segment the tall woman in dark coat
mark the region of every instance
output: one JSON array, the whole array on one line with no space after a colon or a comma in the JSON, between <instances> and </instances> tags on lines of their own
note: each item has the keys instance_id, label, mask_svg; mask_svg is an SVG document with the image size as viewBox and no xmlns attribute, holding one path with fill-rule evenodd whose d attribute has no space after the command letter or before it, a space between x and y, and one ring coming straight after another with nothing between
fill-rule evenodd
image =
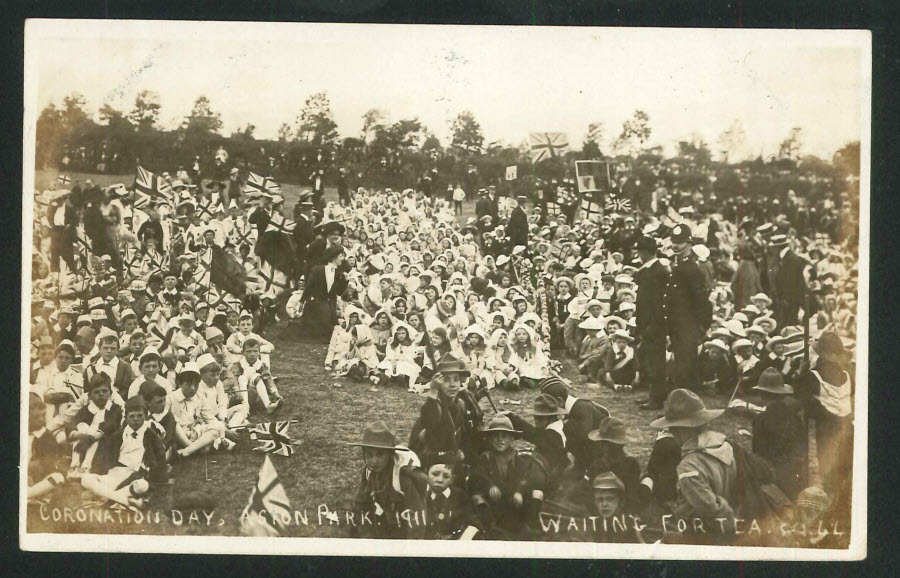
<instances>
[{"instance_id":1,"label":"tall woman in dark coat","mask_svg":"<svg viewBox=\"0 0 900 578\"><path fill-rule=\"evenodd\" d=\"M325 263L311 268L302 298L303 310L298 327L301 338L328 343L334 327L338 322L336 298L347 289L346 267L344 263L344 250L339 244L327 248L323 256Z\"/></svg>"}]
</instances>

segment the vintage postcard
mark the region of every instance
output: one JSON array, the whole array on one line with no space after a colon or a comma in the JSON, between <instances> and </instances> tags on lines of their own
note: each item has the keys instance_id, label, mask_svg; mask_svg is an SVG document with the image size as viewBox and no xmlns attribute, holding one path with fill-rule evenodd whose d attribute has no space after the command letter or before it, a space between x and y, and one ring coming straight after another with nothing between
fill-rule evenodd
<instances>
[{"instance_id":1,"label":"vintage postcard","mask_svg":"<svg viewBox=\"0 0 900 578\"><path fill-rule=\"evenodd\" d=\"M871 36L865 31L715 30L32 20L26 24L21 396L20 545L25 550L127 552L692 559L860 559L866 557Z\"/></svg>"}]
</instances>

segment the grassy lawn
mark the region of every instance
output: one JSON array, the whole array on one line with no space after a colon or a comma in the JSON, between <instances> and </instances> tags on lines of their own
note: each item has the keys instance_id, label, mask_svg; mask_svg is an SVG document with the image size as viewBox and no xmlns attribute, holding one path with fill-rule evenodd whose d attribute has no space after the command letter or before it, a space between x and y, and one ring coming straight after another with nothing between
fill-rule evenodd
<instances>
[{"instance_id":1,"label":"grassy lawn","mask_svg":"<svg viewBox=\"0 0 900 578\"><path fill-rule=\"evenodd\" d=\"M405 443L423 400L401 388L372 388L371 384L333 378L323 367L327 346L283 341L279 336L282 327L273 327L265 336L277 347L272 357L273 373L279 377L279 389L286 400L276 419L297 419L290 432L297 441L293 457L272 456L294 510L308 513L309 525L290 525L288 536L340 537L347 533L343 526L318 525L317 508L324 503L331 510L347 508L357 487L362 460L359 448L347 446L347 441L356 441L367 423L383 419ZM242 443L232 452L195 456L174 464L174 484L155 498L149 509L154 523L129 523L128 519L113 524L65 519L65 508L78 509L82 494L78 485L67 485L44 510L34 507L29 510L29 532L114 533L181 535L237 535L240 519L264 455L249 448L254 444ZM644 392L621 394L584 385L573 362L564 359L563 376L572 380L573 395L597 400L628 425L628 451L646 465L656 433L648 424L657 414L639 411L633 400L644 397ZM191 524L188 511L180 520L170 512L171 496L198 490L215 497L217 506L209 527L202 513ZM495 390L491 395L498 409L525 413L535 392L509 393ZM711 423L713 428L737 439L737 429L751 429L750 420L729 414ZM85 176L73 174L73 181L89 178L102 185L130 181L130 177ZM56 177L55 172L41 171L35 184L39 190ZM728 397L706 397L709 407L724 407ZM285 185L284 194L291 205L300 189ZM253 423L269 421L268 416L257 413L250 416ZM488 421L493 412L487 400L481 400ZM53 521L55 507L62 519ZM520 406L504 401L508 399L522 402Z\"/></svg>"}]
</instances>

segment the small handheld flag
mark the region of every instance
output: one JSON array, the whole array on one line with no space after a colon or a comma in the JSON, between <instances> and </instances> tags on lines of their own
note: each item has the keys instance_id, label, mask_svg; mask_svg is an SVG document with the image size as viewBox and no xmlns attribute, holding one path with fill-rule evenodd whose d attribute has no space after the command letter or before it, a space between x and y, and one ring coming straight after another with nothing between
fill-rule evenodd
<instances>
[{"instance_id":1,"label":"small handheld flag","mask_svg":"<svg viewBox=\"0 0 900 578\"><path fill-rule=\"evenodd\" d=\"M290 503L276 471L270 457L266 455L258 475L258 479L251 493L248 504L241 515L241 533L250 536L278 536L285 530L284 520L289 520L291 513Z\"/></svg>"},{"instance_id":2,"label":"small handheld flag","mask_svg":"<svg viewBox=\"0 0 900 578\"><path fill-rule=\"evenodd\" d=\"M288 429L290 425L291 421L278 421L259 424L250 429L250 434L251 440L263 442L260 446L254 448L254 451L262 451L287 457L293 455L293 448L291 444L297 443L288 436Z\"/></svg>"}]
</instances>

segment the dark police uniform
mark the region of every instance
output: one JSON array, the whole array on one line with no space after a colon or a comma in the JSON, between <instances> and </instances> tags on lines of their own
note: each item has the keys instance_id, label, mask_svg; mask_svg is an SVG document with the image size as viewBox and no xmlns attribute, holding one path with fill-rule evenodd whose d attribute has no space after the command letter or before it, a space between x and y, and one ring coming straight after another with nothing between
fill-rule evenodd
<instances>
[{"instance_id":1,"label":"dark police uniform","mask_svg":"<svg viewBox=\"0 0 900 578\"><path fill-rule=\"evenodd\" d=\"M675 388L696 389L699 382L698 369L698 346L711 323L712 313L712 305L708 298L709 292L705 284L703 274L696 262L690 256L683 258L676 258L672 264L672 271L669 278L664 299L667 324L674 360L671 381ZM671 237L673 242L690 239L689 228L681 224L673 228Z\"/></svg>"}]
</instances>

